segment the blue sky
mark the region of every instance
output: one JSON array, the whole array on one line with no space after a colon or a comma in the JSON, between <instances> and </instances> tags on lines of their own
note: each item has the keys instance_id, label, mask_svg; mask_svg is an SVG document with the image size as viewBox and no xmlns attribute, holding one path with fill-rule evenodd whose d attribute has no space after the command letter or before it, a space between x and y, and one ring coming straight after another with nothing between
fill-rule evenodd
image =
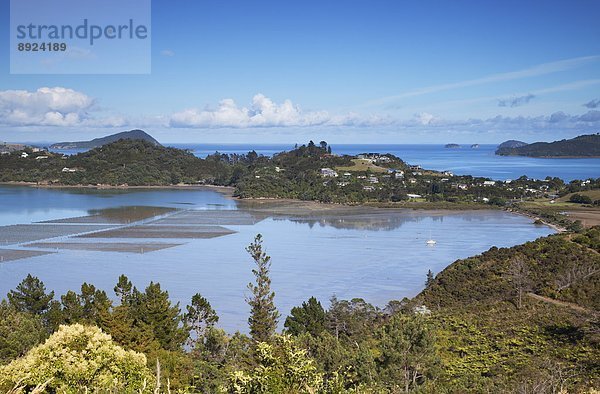
<instances>
[{"instance_id":1,"label":"blue sky","mask_svg":"<svg viewBox=\"0 0 600 394\"><path fill-rule=\"evenodd\" d=\"M303 142L309 139L324 139L336 143L493 143L515 138L527 141L560 139L600 130L600 1L301 1L181 1L152 0L152 72L148 75L10 75L8 56L0 64L0 141L49 141L87 139L133 128L143 128L163 142ZM9 53L9 11L7 2L1 2L1 52Z\"/></svg>"}]
</instances>

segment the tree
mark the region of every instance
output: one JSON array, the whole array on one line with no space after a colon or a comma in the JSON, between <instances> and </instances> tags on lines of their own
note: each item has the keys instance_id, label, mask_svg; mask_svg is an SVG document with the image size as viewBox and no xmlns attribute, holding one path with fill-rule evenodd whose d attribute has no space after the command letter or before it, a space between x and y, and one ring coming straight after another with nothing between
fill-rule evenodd
<instances>
[{"instance_id":1,"label":"tree","mask_svg":"<svg viewBox=\"0 0 600 394\"><path fill-rule=\"evenodd\" d=\"M54 292L53 291L46 295L46 289L44 283L29 273L26 278L18 285L15 290L11 290L7 295L9 302L13 306L19 311L24 312L28 312L33 314L40 315L47 311L54 296Z\"/></svg>"},{"instance_id":2,"label":"tree","mask_svg":"<svg viewBox=\"0 0 600 394\"><path fill-rule=\"evenodd\" d=\"M62 314L63 324L71 324L80 322L82 318L83 314L83 309L82 309L79 297L75 292L69 290L66 294L61 296L62 310Z\"/></svg>"},{"instance_id":3,"label":"tree","mask_svg":"<svg viewBox=\"0 0 600 394\"><path fill-rule=\"evenodd\" d=\"M256 279L256 284L252 283L248 283L248 289L252 292L252 296L246 300L251 308L250 316L248 321L252 338L257 342L267 342L274 335L280 315L274 304L275 293L270 289L271 281L269 274L271 265L270 258L262 249L262 235L258 234L250 245L246 249L253 259L256 266L252 271Z\"/></svg>"},{"instance_id":4,"label":"tree","mask_svg":"<svg viewBox=\"0 0 600 394\"><path fill-rule=\"evenodd\" d=\"M310 393L323 392L323 378L314 360L309 357L306 350L299 347L290 336L276 335L271 343L261 342L257 343L257 352L258 366L249 372L238 370L230 374L228 383L227 392L239 394L278 393Z\"/></svg>"},{"instance_id":5,"label":"tree","mask_svg":"<svg viewBox=\"0 0 600 394\"><path fill-rule=\"evenodd\" d=\"M0 364L4 364L18 357L22 356L30 349L45 339L45 330L43 329L42 322L39 316L35 316L29 313L18 311L4 300L0 301Z\"/></svg>"},{"instance_id":6,"label":"tree","mask_svg":"<svg viewBox=\"0 0 600 394\"><path fill-rule=\"evenodd\" d=\"M74 393L79 392L151 392L153 377L151 372L146 366L146 355L121 348L114 343L109 335L105 334L98 328L76 324L71 326L62 326L45 343L34 348L23 357L16 360L5 366L0 366L0 390L10 390L18 386L25 392L38 385L47 384L48 392Z\"/></svg>"},{"instance_id":7,"label":"tree","mask_svg":"<svg viewBox=\"0 0 600 394\"><path fill-rule=\"evenodd\" d=\"M379 332L381 355L378 361L380 372L380 379L387 387L390 392L397 392L401 389L407 393L428 381L434 379L438 372L439 359L435 347L435 338L425 318L415 314L408 316L399 314L392 317L390 321Z\"/></svg>"},{"instance_id":8,"label":"tree","mask_svg":"<svg viewBox=\"0 0 600 394\"><path fill-rule=\"evenodd\" d=\"M428 270L425 285L425 287L428 288L433 284L434 280L434 276L432 271L430 270Z\"/></svg>"},{"instance_id":9,"label":"tree","mask_svg":"<svg viewBox=\"0 0 600 394\"><path fill-rule=\"evenodd\" d=\"M82 317L87 322L96 324L102 326L105 320L109 318L110 311L112 304L105 291L96 289L94 285L83 283L81 289L80 301L82 309Z\"/></svg>"},{"instance_id":10,"label":"tree","mask_svg":"<svg viewBox=\"0 0 600 394\"><path fill-rule=\"evenodd\" d=\"M187 311L184 317L184 320L194 334L194 342L196 343L203 340L209 329L213 327L218 322L219 318L209 301L198 293L197 293L192 297L191 304L186 307Z\"/></svg>"},{"instance_id":11,"label":"tree","mask_svg":"<svg viewBox=\"0 0 600 394\"><path fill-rule=\"evenodd\" d=\"M311 334L313 336L317 336L325 329L326 319L326 313L320 302L314 297L310 297L307 302L303 302L301 306L292 308L290 314L286 319L284 325L289 333L296 336L306 332Z\"/></svg>"},{"instance_id":12,"label":"tree","mask_svg":"<svg viewBox=\"0 0 600 394\"><path fill-rule=\"evenodd\" d=\"M573 194L569 199L569 202L584 204L592 204L593 201L589 196L576 193L577 194Z\"/></svg>"},{"instance_id":13,"label":"tree","mask_svg":"<svg viewBox=\"0 0 600 394\"><path fill-rule=\"evenodd\" d=\"M133 285L125 275L120 275L117 285L114 287L114 291L117 296L120 300L122 305L127 305L131 302L133 289Z\"/></svg>"},{"instance_id":14,"label":"tree","mask_svg":"<svg viewBox=\"0 0 600 394\"><path fill-rule=\"evenodd\" d=\"M516 297L516 304L518 309L521 309L522 305L522 298L523 292L529 290L530 283L529 272L529 267L523 255L516 255L510 262L509 268L507 273L510 281L513 287Z\"/></svg>"},{"instance_id":15,"label":"tree","mask_svg":"<svg viewBox=\"0 0 600 394\"><path fill-rule=\"evenodd\" d=\"M155 338L164 350L176 350L180 349L187 339L188 335L186 328L181 326L183 318L180 313L179 303L172 305L167 291L162 291L159 283L150 282L144 293L134 293L134 308L133 313L135 318L148 326L153 333Z\"/></svg>"}]
</instances>

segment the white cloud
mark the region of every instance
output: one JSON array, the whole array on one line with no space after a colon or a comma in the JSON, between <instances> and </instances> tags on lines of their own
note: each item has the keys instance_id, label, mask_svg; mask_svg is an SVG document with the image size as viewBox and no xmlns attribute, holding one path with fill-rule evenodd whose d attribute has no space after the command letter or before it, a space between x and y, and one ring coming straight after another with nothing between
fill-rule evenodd
<instances>
[{"instance_id":1,"label":"white cloud","mask_svg":"<svg viewBox=\"0 0 600 394\"><path fill-rule=\"evenodd\" d=\"M160 52L161 55L167 57L171 57L175 56L175 52L169 49L165 49Z\"/></svg>"},{"instance_id":2,"label":"white cloud","mask_svg":"<svg viewBox=\"0 0 600 394\"><path fill-rule=\"evenodd\" d=\"M433 123L436 119L432 114L426 112L422 112L420 113L415 115L415 119L419 124L424 125L429 125Z\"/></svg>"},{"instance_id":3,"label":"white cloud","mask_svg":"<svg viewBox=\"0 0 600 394\"><path fill-rule=\"evenodd\" d=\"M0 91L0 122L4 124L18 126L34 125L55 126L74 126L80 124L87 116L87 111L93 107L94 100L83 93L61 87L48 88L44 87L34 92L22 90L12 90Z\"/></svg>"},{"instance_id":4,"label":"white cloud","mask_svg":"<svg viewBox=\"0 0 600 394\"><path fill-rule=\"evenodd\" d=\"M240 107L231 99L222 99L216 109L207 108L202 110L193 108L172 114L169 124L172 127L195 128L230 128L283 127L334 126L359 126L383 124L390 123L387 119L374 116L363 117L355 113L350 113L343 115L333 115L326 111L304 111L290 100L286 100L279 104L262 94L256 94L252 100L252 104L248 107Z\"/></svg>"}]
</instances>

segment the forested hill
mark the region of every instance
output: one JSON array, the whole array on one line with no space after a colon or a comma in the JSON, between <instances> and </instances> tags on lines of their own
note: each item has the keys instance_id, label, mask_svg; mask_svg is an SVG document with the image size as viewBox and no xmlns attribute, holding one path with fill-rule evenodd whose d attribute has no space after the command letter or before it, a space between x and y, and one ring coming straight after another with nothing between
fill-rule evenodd
<instances>
[{"instance_id":1,"label":"forested hill","mask_svg":"<svg viewBox=\"0 0 600 394\"><path fill-rule=\"evenodd\" d=\"M66 142L62 142L51 145L51 149L91 149L124 139L135 140L143 140L159 147L160 143L151 136L142 130L136 129L130 131L122 132L99 138L88 141Z\"/></svg>"},{"instance_id":2,"label":"forested hill","mask_svg":"<svg viewBox=\"0 0 600 394\"><path fill-rule=\"evenodd\" d=\"M452 380L466 384L474 392L484 392L481 385L485 381L497 383L504 380L534 380L545 374L549 382L557 378L551 375L570 373L573 379L580 381L600 376L600 226L578 235L555 235L510 248L492 248L481 255L457 261L428 281L426 289L414 299L415 305L426 305L437 316L442 342L442 355ZM553 392L546 389L538 392Z\"/></svg>"},{"instance_id":3,"label":"forested hill","mask_svg":"<svg viewBox=\"0 0 600 394\"><path fill-rule=\"evenodd\" d=\"M181 183L189 183L226 184L230 181L233 168L217 160L202 160L183 150L159 146L143 140L121 140L75 155L66 157L60 154L45 152L36 154L32 153L26 159L17 154L3 155L0 159L1 169L0 181L22 181L71 185L128 185L132 186L155 185L171 185Z\"/></svg>"},{"instance_id":4,"label":"forested hill","mask_svg":"<svg viewBox=\"0 0 600 394\"><path fill-rule=\"evenodd\" d=\"M579 136L572 139L557 141L549 143L545 142L538 142L517 147L500 147L496 152L497 155L509 156L510 155L537 157L600 157L600 134L592 134Z\"/></svg>"}]
</instances>

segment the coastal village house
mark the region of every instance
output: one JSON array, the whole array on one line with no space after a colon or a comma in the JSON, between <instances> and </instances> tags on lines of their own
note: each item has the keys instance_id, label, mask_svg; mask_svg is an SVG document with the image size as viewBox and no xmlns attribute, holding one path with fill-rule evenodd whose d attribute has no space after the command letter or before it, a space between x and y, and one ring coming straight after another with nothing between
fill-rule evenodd
<instances>
[{"instance_id":1,"label":"coastal village house","mask_svg":"<svg viewBox=\"0 0 600 394\"><path fill-rule=\"evenodd\" d=\"M338 173L332 169L330 168L322 168L320 171L321 175L324 177L338 177Z\"/></svg>"}]
</instances>

